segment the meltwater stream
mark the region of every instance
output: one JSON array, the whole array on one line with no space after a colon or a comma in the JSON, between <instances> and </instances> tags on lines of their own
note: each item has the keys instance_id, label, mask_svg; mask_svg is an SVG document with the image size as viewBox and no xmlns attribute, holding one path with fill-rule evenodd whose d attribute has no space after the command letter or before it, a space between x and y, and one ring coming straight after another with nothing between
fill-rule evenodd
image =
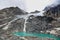
<instances>
[{"instance_id":1,"label":"meltwater stream","mask_svg":"<svg viewBox=\"0 0 60 40\"><path fill-rule=\"evenodd\" d=\"M21 18L25 19L24 25L23 32L26 32L26 24L29 17L29 16L33 15L34 16L43 16L44 11L39 12L41 13L31 13L24 15L16 15L17 18ZM22 37L21 36L22 39L27 40L26 38Z\"/></svg>"},{"instance_id":2,"label":"meltwater stream","mask_svg":"<svg viewBox=\"0 0 60 40\"><path fill-rule=\"evenodd\" d=\"M25 19L23 31L26 32L26 24L29 17L29 16L33 15L34 16L43 16L44 11L39 12L41 13L31 13L24 15L16 15L17 18L21 18Z\"/></svg>"},{"instance_id":3,"label":"meltwater stream","mask_svg":"<svg viewBox=\"0 0 60 40\"><path fill-rule=\"evenodd\" d=\"M19 36L23 39L26 40L28 40L24 37L27 36L37 37L48 38L54 38L56 40L60 40L60 38L57 37L53 35L49 34L36 33L27 33L26 30L26 24L29 17L29 16L33 15L34 16L45 16L43 15L44 11L39 12L41 13L31 13L24 15L16 15L16 19L17 17L18 19L21 18L25 19L24 25L23 32L17 32L13 33L14 35Z\"/></svg>"}]
</instances>

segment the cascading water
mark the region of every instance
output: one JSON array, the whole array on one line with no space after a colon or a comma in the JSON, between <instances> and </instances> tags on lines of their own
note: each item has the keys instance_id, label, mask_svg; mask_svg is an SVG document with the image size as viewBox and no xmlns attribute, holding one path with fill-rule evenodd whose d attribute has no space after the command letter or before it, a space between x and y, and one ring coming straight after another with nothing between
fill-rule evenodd
<instances>
[{"instance_id":1,"label":"cascading water","mask_svg":"<svg viewBox=\"0 0 60 40\"><path fill-rule=\"evenodd\" d=\"M27 20L28 18L26 16L24 24L24 28L23 31L26 32L26 26Z\"/></svg>"},{"instance_id":2,"label":"cascading water","mask_svg":"<svg viewBox=\"0 0 60 40\"><path fill-rule=\"evenodd\" d=\"M21 18L25 19L24 25L23 32L26 32L26 24L29 17L29 16L33 15L34 16L45 16L43 15L44 11L39 12L41 13L31 13L24 15L16 15L17 18ZM23 39L28 40L23 37L20 37Z\"/></svg>"},{"instance_id":3,"label":"cascading water","mask_svg":"<svg viewBox=\"0 0 60 40\"><path fill-rule=\"evenodd\" d=\"M42 12L34 14L29 14L25 16L24 17L25 20L24 25L23 31L26 32L26 24L29 17L30 16L32 15L37 16L43 16L44 11L40 11Z\"/></svg>"},{"instance_id":4,"label":"cascading water","mask_svg":"<svg viewBox=\"0 0 60 40\"><path fill-rule=\"evenodd\" d=\"M17 18L21 18L25 19L23 31L26 32L26 25L28 17L27 15L16 15Z\"/></svg>"},{"instance_id":5,"label":"cascading water","mask_svg":"<svg viewBox=\"0 0 60 40\"><path fill-rule=\"evenodd\" d=\"M34 16L45 16L43 15L44 11L39 12L41 13L31 13L24 15L16 15L17 18L21 18L25 19L23 31L26 32L26 24L29 17L29 16L33 15Z\"/></svg>"}]
</instances>

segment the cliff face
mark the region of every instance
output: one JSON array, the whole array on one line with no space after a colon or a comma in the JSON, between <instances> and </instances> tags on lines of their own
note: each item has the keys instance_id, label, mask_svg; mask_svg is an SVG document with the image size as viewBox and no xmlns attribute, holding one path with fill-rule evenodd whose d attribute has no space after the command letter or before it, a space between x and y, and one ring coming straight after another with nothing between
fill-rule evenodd
<instances>
[{"instance_id":1,"label":"cliff face","mask_svg":"<svg viewBox=\"0 0 60 40\"><path fill-rule=\"evenodd\" d=\"M57 20L55 21L54 22L53 20L52 25L56 26L60 26L59 23L60 25L59 21L60 23L59 19L60 21L60 5L55 6L57 7L53 7L47 10L46 11L44 14L45 16L54 18L55 19Z\"/></svg>"},{"instance_id":2,"label":"cliff face","mask_svg":"<svg viewBox=\"0 0 60 40\"><path fill-rule=\"evenodd\" d=\"M44 14L46 16L55 17L53 18L60 17L60 5L55 6L57 7L53 7L47 10L46 11Z\"/></svg>"},{"instance_id":3,"label":"cliff face","mask_svg":"<svg viewBox=\"0 0 60 40\"><path fill-rule=\"evenodd\" d=\"M33 16L31 20L29 17L26 30L28 31L26 32L35 32L40 33L40 31L44 31L53 29L60 26L60 20L59 22L60 18L60 5L55 6L57 7L53 7L47 10L45 10L46 12L45 11L44 16L39 16L35 17Z\"/></svg>"},{"instance_id":4,"label":"cliff face","mask_svg":"<svg viewBox=\"0 0 60 40\"><path fill-rule=\"evenodd\" d=\"M31 33L37 32L35 33L40 33L40 31L44 31L54 28L52 25L50 25L53 20L56 20L51 17L41 16L36 16L38 17L33 17L31 20L30 18L26 21L28 21L26 30L28 31L26 32L33 32Z\"/></svg>"},{"instance_id":5,"label":"cliff face","mask_svg":"<svg viewBox=\"0 0 60 40\"><path fill-rule=\"evenodd\" d=\"M0 24L3 24L9 21L10 21L15 18L15 15L22 15L26 13L27 12L25 12L17 7L9 7L11 8L7 8L0 10Z\"/></svg>"},{"instance_id":6,"label":"cliff face","mask_svg":"<svg viewBox=\"0 0 60 40\"><path fill-rule=\"evenodd\" d=\"M9 7L11 8L7 8L0 10L0 40L21 40L20 39L20 38L13 35L12 34L13 32L22 31L23 29L24 23L24 19L23 18L15 20L16 16L15 18L15 15L21 15L25 14L25 12L17 7ZM6 30L2 30L4 29L6 28L4 27L10 27ZM16 21L13 21L14 20ZM4 38L1 38L2 37ZM18 38L19 38L19 39L18 39Z\"/></svg>"}]
</instances>

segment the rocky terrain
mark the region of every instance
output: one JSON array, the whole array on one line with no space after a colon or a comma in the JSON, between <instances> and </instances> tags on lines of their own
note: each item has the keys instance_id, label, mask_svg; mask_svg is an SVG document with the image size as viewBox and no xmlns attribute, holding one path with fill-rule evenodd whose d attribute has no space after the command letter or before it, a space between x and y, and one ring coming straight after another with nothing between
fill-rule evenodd
<instances>
[{"instance_id":1,"label":"rocky terrain","mask_svg":"<svg viewBox=\"0 0 60 40\"><path fill-rule=\"evenodd\" d=\"M45 12L46 11L44 14L46 16L57 18L59 18L60 16L60 5L55 6L57 7L51 7L50 9L46 8ZM48 9L49 10L47 10L47 9Z\"/></svg>"},{"instance_id":2,"label":"rocky terrain","mask_svg":"<svg viewBox=\"0 0 60 40\"><path fill-rule=\"evenodd\" d=\"M43 31L48 30L52 28L53 28L53 26L49 24L54 20L56 20L50 17L42 16L36 16L38 17L33 17L31 20L29 17L27 25L27 32L35 32L40 33L40 31Z\"/></svg>"},{"instance_id":3,"label":"rocky terrain","mask_svg":"<svg viewBox=\"0 0 60 40\"><path fill-rule=\"evenodd\" d=\"M60 5L57 6L52 8L51 7L48 11L47 9L45 13L44 11L44 16L35 16L33 15L29 16L26 24L26 32L28 32L35 33L33 32L40 33L47 33L56 35L60 35L60 30L59 30L55 28L60 28L60 13L59 15L60 11ZM24 25L25 19L24 18L20 18L16 19L17 18L16 15L24 15L28 14L28 13L22 10L17 7L9 7L11 8L7 8L0 10L0 40L24 40L22 39L21 38L21 37L13 35L12 33L17 32L23 32ZM26 39L31 40L42 40L40 38L34 37L25 37ZM43 40L45 40L44 38ZM33 11L33 13L34 13L34 12ZM47 39L46 38L46 40L47 40Z\"/></svg>"},{"instance_id":4,"label":"rocky terrain","mask_svg":"<svg viewBox=\"0 0 60 40\"><path fill-rule=\"evenodd\" d=\"M16 20L12 22L12 20L14 20L16 18L15 15L22 15L26 12L24 12L17 7L9 7L11 8L7 8L0 10L0 40L20 40L20 38L13 35L11 34L14 32L18 31L22 31L23 29L24 23L24 19L23 18L19 19ZM6 26L10 27L6 30L5 31L6 27ZM10 24L10 22L11 22L11 23Z\"/></svg>"},{"instance_id":5,"label":"rocky terrain","mask_svg":"<svg viewBox=\"0 0 60 40\"><path fill-rule=\"evenodd\" d=\"M57 30L59 31L55 33L59 33L60 33L60 23L59 19L60 21L60 5L55 6L57 7L53 7L47 10L46 11L44 14L45 16L54 18L55 20L51 22L51 25L57 28L59 28L59 29L52 29L56 31ZM60 35L60 34L59 34L59 35Z\"/></svg>"}]
</instances>

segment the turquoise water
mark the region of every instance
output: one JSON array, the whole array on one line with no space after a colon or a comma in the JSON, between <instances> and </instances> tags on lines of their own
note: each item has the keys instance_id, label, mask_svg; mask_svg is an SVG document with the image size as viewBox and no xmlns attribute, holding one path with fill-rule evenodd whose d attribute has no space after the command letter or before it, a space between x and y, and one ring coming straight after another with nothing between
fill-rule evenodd
<instances>
[{"instance_id":1,"label":"turquoise water","mask_svg":"<svg viewBox=\"0 0 60 40\"><path fill-rule=\"evenodd\" d=\"M25 37L27 36L34 37L46 38L51 38L56 40L60 40L60 38L56 36L51 34L47 34L37 33L32 33L20 32L16 32L12 34L15 34L13 35Z\"/></svg>"}]
</instances>

